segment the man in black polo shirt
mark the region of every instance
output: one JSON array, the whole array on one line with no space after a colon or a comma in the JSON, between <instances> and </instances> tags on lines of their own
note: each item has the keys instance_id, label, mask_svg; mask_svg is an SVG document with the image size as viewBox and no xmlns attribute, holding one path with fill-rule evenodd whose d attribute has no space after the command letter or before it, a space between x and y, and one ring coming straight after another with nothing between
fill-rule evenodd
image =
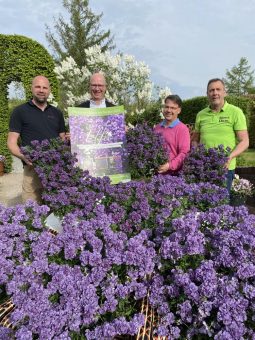
<instances>
[{"instance_id":1,"label":"man in black polo shirt","mask_svg":"<svg viewBox=\"0 0 255 340\"><path fill-rule=\"evenodd\" d=\"M38 177L33 168L31 161L22 154L18 144L18 140L20 136L22 146L30 145L33 140L41 141L46 139L50 139L60 137L63 139L65 138L65 126L62 112L53 106L48 104L47 100L50 94L50 86L49 81L46 77L39 75L34 78L32 82L32 100L17 107L13 111L10 120L7 144L10 151L13 155L21 159L24 165L24 172L22 188L22 198L23 202L29 199L36 200L39 204L41 201L42 186Z\"/></svg>"}]
</instances>

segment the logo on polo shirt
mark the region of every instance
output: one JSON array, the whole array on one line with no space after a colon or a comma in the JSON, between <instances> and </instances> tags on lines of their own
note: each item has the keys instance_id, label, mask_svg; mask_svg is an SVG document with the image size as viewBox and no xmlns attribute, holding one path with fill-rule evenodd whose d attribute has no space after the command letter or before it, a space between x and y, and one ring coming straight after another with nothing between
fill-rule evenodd
<instances>
[{"instance_id":1,"label":"logo on polo shirt","mask_svg":"<svg viewBox=\"0 0 255 340\"><path fill-rule=\"evenodd\" d=\"M228 123L229 121L229 116L223 116L219 117L219 123Z\"/></svg>"},{"instance_id":2,"label":"logo on polo shirt","mask_svg":"<svg viewBox=\"0 0 255 340\"><path fill-rule=\"evenodd\" d=\"M49 113L47 116L48 119L55 120L56 117L55 116L53 113Z\"/></svg>"}]
</instances>

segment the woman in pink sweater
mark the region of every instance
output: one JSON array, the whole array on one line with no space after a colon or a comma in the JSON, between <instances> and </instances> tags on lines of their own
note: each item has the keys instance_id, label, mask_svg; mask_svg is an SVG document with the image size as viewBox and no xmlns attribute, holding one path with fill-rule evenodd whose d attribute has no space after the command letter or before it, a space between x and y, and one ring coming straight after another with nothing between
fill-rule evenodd
<instances>
[{"instance_id":1,"label":"woman in pink sweater","mask_svg":"<svg viewBox=\"0 0 255 340\"><path fill-rule=\"evenodd\" d=\"M163 110L164 120L154 128L155 132L160 133L163 137L165 142L165 146L168 152L168 162L159 167L158 173L163 174L167 174L176 175L181 169L185 158L190 149L190 135L188 127L180 121L178 117L181 112L182 104L181 98L177 95L170 95L165 98L165 102Z\"/></svg>"}]
</instances>

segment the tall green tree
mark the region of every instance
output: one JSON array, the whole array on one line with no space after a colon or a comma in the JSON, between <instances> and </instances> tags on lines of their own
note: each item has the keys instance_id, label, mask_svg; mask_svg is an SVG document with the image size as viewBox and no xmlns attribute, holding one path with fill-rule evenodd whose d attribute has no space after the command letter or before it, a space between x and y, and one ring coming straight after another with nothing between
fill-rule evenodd
<instances>
[{"instance_id":1,"label":"tall green tree","mask_svg":"<svg viewBox=\"0 0 255 340\"><path fill-rule=\"evenodd\" d=\"M62 61L66 56L72 56L78 66L82 67L82 66L86 65L86 50L90 47L98 44L103 52L108 49L114 48L113 41L110 30L104 31L100 29L100 21L102 17L102 13L98 15L94 14L89 7L89 0L63 0L63 5L64 7L70 15L70 19L69 23L61 14L57 19L54 19L54 33L46 24L46 38L54 53L54 56L58 62Z\"/></svg>"},{"instance_id":2,"label":"tall green tree","mask_svg":"<svg viewBox=\"0 0 255 340\"><path fill-rule=\"evenodd\" d=\"M231 71L227 70L226 73L226 78L224 78L224 80L227 92L231 95L236 95L238 96L248 94L254 86L253 84L254 80L254 70L251 69L251 67L248 62L247 58L243 57L242 57L239 62L237 66L232 67Z\"/></svg>"}]
</instances>

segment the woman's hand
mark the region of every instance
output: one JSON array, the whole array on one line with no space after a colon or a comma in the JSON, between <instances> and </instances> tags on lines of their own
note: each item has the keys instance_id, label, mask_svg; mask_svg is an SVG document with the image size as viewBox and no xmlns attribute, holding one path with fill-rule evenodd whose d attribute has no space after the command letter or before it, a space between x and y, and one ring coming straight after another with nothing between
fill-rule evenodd
<instances>
[{"instance_id":1,"label":"woman's hand","mask_svg":"<svg viewBox=\"0 0 255 340\"><path fill-rule=\"evenodd\" d=\"M169 162L168 162L164 164L159 167L158 172L159 173L164 173L168 171L170 166Z\"/></svg>"}]
</instances>

